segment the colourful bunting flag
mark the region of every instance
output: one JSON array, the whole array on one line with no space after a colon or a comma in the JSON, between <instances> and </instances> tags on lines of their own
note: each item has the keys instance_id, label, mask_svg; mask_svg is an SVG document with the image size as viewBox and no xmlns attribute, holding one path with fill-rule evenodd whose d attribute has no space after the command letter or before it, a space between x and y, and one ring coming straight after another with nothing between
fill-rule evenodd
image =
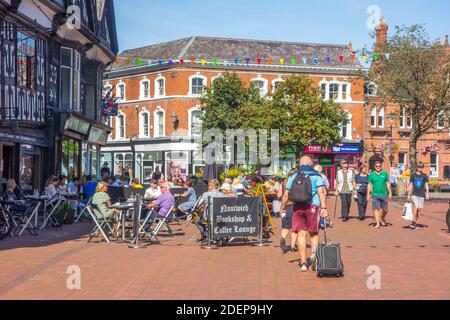
<instances>
[{"instance_id":1,"label":"colourful bunting flag","mask_svg":"<svg viewBox=\"0 0 450 320\"><path fill-rule=\"evenodd\" d=\"M142 59L139 59L139 57L136 61L137 65L142 65Z\"/></svg>"},{"instance_id":2,"label":"colourful bunting flag","mask_svg":"<svg viewBox=\"0 0 450 320\"><path fill-rule=\"evenodd\" d=\"M195 64L195 59L193 58L191 58L190 61L191 64Z\"/></svg>"},{"instance_id":3,"label":"colourful bunting flag","mask_svg":"<svg viewBox=\"0 0 450 320\"><path fill-rule=\"evenodd\" d=\"M262 58L257 58L257 62L259 66L260 65L262 60Z\"/></svg>"},{"instance_id":4,"label":"colourful bunting flag","mask_svg":"<svg viewBox=\"0 0 450 320\"><path fill-rule=\"evenodd\" d=\"M367 56L364 52L362 55L362 59L365 63L367 60Z\"/></svg>"},{"instance_id":5,"label":"colourful bunting flag","mask_svg":"<svg viewBox=\"0 0 450 320\"><path fill-rule=\"evenodd\" d=\"M307 59L308 58L304 57L302 59L303 64L307 65L305 64L307 64Z\"/></svg>"},{"instance_id":6,"label":"colourful bunting flag","mask_svg":"<svg viewBox=\"0 0 450 320\"><path fill-rule=\"evenodd\" d=\"M385 53L385 57L387 61L388 60L390 59L390 53Z\"/></svg>"},{"instance_id":7,"label":"colourful bunting flag","mask_svg":"<svg viewBox=\"0 0 450 320\"><path fill-rule=\"evenodd\" d=\"M184 63L184 59L180 59L179 62L182 66Z\"/></svg>"},{"instance_id":8,"label":"colourful bunting flag","mask_svg":"<svg viewBox=\"0 0 450 320\"><path fill-rule=\"evenodd\" d=\"M318 64L319 62L319 57L315 56L313 59L313 64Z\"/></svg>"},{"instance_id":9,"label":"colourful bunting flag","mask_svg":"<svg viewBox=\"0 0 450 320\"><path fill-rule=\"evenodd\" d=\"M206 61L205 59L201 59L201 63L203 67L204 65L205 67Z\"/></svg>"},{"instance_id":10,"label":"colourful bunting flag","mask_svg":"<svg viewBox=\"0 0 450 320\"><path fill-rule=\"evenodd\" d=\"M238 56L237 58L236 56L234 59L234 64L238 64L239 60Z\"/></svg>"},{"instance_id":11,"label":"colourful bunting flag","mask_svg":"<svg viewBox=\"0 0 450 320\"><path fill-rule=\"evenodd\" d=\"M356 57L353 53L350 57L351 61L354 62L355 62Z\"/></svg>"},{"instance_id":12,"label":"colourful bunting flag","mask_svg":"<svg viewBox=\"0 0 450 320\"><path fill-rule=\"evenodd\" d=\"M163 61L162 60L158 60L158 64L161 65L163 64Z\"/></svg>"},{"instance_id":13,"label":"colourful bunting flag","mask_svg":"<svg viewBox=\"0 0 450 320\"><path fill-rule=\"evenodd\" d=\"M281 65L283 65L285 61L285 59L284 58L280 58L279 60Z\"/></svg>"},{"instance_id":14,"label":"colourful bunting flag","mask_svg":"<svg viewBox=\"0 0 450 320\"><path fill-rule=\"evenodd\" d=\"M168 62L168 65L173 65L173 61L171 58Z\"/></svg>"},{"instance_id":15,"label":"colourful bunting flag","mask_svg":"<svg viewBox=\"0 0 450 320\"><path fill-rule=\"evenodd\" d=\"M250 63L250 58L246 58L246 64L249 65Z\"/></svg>"},{"instance_id":16,"label":"colourful bunting flag","mask_svg":"<svg viewBox=\"0 0 450 320\"><path fill-rule=\"evenodd\" d=\"M268 64L271 65L273 64L273 59L272 58L268 58Z\"/></svg>"},{"instance_id":17,"label":"colourful bunting flag","mask_svg":"<svg viewBox=\"0 0 450 320\"><path fill-rule=\"evenodd\" d=\"M379 53L375 53L373 57L374 62L375 61L378 61L379 59Z\"/></svg>"},{"instance_id":18,"label":"colourful bunting flag","mask_svg":"<svg viewBox=\"0 0 450 320\"><path fill-rule=\"evenodd\" d=\"M217 65L217 59L213 58L212 63L213 65Z\"/></svg>"},{"instance_id":19,"label":"colourful bunting flag","mask_svg":"<svg viewBox=\"0 0 450 320\"><path fill-rule=\"evenodd\" d=\"M228 60L225 60L224 63L225 66L228 66L229 62Z\"/></svg>"},{"instance_id":20,"label":"colourful bunting flag","mask_svg":"<svg viewBox=\"0 0 450 320\"><path fill-rule=\"evenodd\" d=\"M291 59L291 64L294 64L292 65L296 64L296 59L297 58L293 57Z\"/></svg>"},{"instance_id":21,"label":"colourful bunting flag","mask_svg":"<svg viewBox=\"0 0 450 320\"><path fill-rule=\"evenodd\" d=\"M341 64L344 60L344 56L342 55L341 55L340 54L339 59L341 62Z\"/></svg>"},{"instance_id":22,"label":"colourful bunting flag","mask_svg":"<svg viewBox=\"0 0 450 320\"><path fill-rule=\"evenodd\" d=\"M121 59L120 57L116 57L115 60L116 63L120 63Z\"/></svg>"},{"instance_id":23,"label":"colourful bunting flag","mask_svg":"<svg viewBox=\"0 0 450 320\"><path fill-rule=\"evenodd\" d=\"M127 58L126 61L127 64L131 64L131 59L129 58Z\"/></svg>"},{"instance_id":24,"label":"colourful bunting flag","mask_svg":"<svg viewBox=\"0 0 450 320\"><path fill-rule=\"evenodd\" d=\"M148 65L150 65L154 62L151 60L149 60L147 61Z\"/></svg>"},{"instance_id":25,"label":"colourful bunting flag","mask_svg":"<svg viewBox=\"0 0 450 320\"><path fill-rule=\"evenodd\" d=\"M330 56L326 56L326 60L329 64L331 60L331 57Z\"/></svg>"}]
</instances>

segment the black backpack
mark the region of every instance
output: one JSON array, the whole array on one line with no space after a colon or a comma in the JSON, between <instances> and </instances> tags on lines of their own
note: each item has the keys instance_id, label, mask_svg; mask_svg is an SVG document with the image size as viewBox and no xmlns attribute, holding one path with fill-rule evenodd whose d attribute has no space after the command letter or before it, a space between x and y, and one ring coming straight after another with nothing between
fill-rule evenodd
<instances>
[{"instance_id":1,"label":"black backpack","mask_svg":"<svg viewBox=\"0 0 450 320\"><path fill-rule=\"evenodd\" d=\"M312 200L315 195L312 191L312 183L310 177L319 174L305 174L299 171L293 183L289 192L289 200L297 204L311 204Z\"/></svg>"}]
</instances>

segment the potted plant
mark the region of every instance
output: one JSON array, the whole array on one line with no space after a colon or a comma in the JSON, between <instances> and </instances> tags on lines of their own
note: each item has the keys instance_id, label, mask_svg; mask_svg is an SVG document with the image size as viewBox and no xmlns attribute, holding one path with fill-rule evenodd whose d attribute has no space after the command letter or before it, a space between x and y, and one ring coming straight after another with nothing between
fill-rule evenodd
<instances>
[{"instance_id":1,"label":"potted plant","mask_svg":"<svg viewBox=\"0 0 450 320\"><path fill-rule=\"evenodd\" d=\"M74 207L70 202L66 202L60 206L58 213L56 216L56 218L60 227L63 224L72 224L74 219L76 209Z\"/></svg>"}]
</instances>

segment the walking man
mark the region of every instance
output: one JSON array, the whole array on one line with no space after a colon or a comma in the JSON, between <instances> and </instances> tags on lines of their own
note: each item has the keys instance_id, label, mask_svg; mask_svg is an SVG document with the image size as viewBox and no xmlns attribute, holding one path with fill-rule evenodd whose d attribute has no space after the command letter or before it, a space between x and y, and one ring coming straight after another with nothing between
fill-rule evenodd
<instances>
[{"instance_id":1,"label":"walking man","mask_svg":"<svg viewBox=\"0 0 450 320\"><path fill-rule=\"evenodd\" d=\"M389 179L389 175L384 171L382 169L382 163L378 161L375 164L375 170L370 174L367 194L367 198L368 202L372 201L372 208L374 212L376 223L375 229L379 229L380 225L384 227L387 226L386 220L386 216L388 211L388 199L391 200L392 198L392 192Z\"/></svg>"},{"instance_id":2,"label":"walking man","mask_svg":"<svg viewBox=\"0 0 450 320\"><path fill-rule=\"evenodd\" d=\"M294 202L293 212L292 231L298 235L298 245L300 257L299 269L303 272L308 272L306 236L309 233L311 241L311 247L312 253L310 257L310 264L314 268L316 260L315 252L319 242L319 219L328 217L326 193L325 184L322 177L313 168L313 161L309 156L301 157L299 170L290 177L287 183L285 192L283 196L280 215L286 215L286 207L289 200Z\"/></svg>"},{"instance_id":3,"label":"walking man","mask_svg":"<svg viewBox=\"0 0 450 320\"><path fill-rule=\"evenodd\" d=\"M429 180L428 176L423 172L424 166L423 162L419 162L418 164L416 173L412 175L410 179L410 183L408 195L408 201L412 200L413 206L413 221L409 227L414 230L415 229L420 229L417 223L424 206L425 199L429 201L429 188L428 184Z\"/></svg>"},{"instance_id":4,"label":"walking man","mask_svg":"<svg viewBox=\"0 0 450 320\"><path fill-rule=\"evenodd\" d=\"M349 214L352 201L352 197L354 185L354 175L353 170L349 170L349 162L346 160L342 160L341 165L342 169L338 171L337 180L336 191L335 193L336 197L340 195L341 201L341 214L343 222L347 222L349 219Z\"/></svg>"}]
</instances>

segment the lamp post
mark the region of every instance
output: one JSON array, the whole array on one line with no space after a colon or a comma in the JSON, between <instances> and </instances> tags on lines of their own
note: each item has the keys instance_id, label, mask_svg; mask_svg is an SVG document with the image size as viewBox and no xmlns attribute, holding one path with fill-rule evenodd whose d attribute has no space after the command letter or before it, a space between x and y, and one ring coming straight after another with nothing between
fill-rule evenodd
<instances>
[{"instance_id":1,"label":"lamp post","mask_svg":"<svg viewBox=\"0 0 450 320\"><path fill-rule=\"evenodd\" d=\"M132 166L132 176L129 178L133 179L135 178L136 162L135 142L136 139L138 139L138 136L135 135L130 138L130 145L132 152L133 161Z\"/></svg>"},{"instance_id":2,"label":"lamp post","mask_svg":"<svg viewBox=\"0 0 450 320\"><path fill-rule=\"evenodd\" d=\"M394 160L393 151L393 146L394 142L393 137L393 126L395 119L395 115L392 111L389 116L390 122L390 152L391 150L390 159L390 166L392 169Z\"/></svg>"},{"instance_id":3,"label":"lamp post","mask_svg":"<svg viewBox=\"0 0 450 320\"><path fill-rule=\"evenodd\" d=\"M177 129L179 125L179 121L177 113L174 111L172 115L172 121L174 129L177 130Z\"/></svg>"}]
</instances>

